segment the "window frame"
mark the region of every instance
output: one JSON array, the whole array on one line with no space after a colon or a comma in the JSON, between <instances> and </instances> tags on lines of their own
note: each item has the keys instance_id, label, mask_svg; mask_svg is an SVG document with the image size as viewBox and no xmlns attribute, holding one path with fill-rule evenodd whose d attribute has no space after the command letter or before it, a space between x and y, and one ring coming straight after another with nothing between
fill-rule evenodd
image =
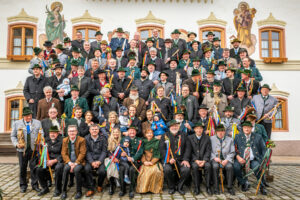
<instances>
[{"instance_id":1,"label":"window frame","mask_svg":"<svg viewBox=\"0 0 300 200\"><path fill-rule=\"evenodd\" d=\"M6 98L6 104L5 121L5 131L7 131L7 132L12 130L11 117L11 102L17 100L19 100L19 119L22 119L23 104L23 102L25 99L25 97L21 95L15 95Z\"/></svg>"},{"instance_id":2,"label":"window frame","mask_svg":"<svg viewBox=\"0 0 300 200\"><path fill-rule=\"evenodd\" d=\"M160 33L159 37L164 39L164 27L152 25L143 25L145 26L141 26L137 27L137 33L138 31L141 35L141 31L148 30L149 32L148 37L152 37L152 31L153 29L157 29L161 32Z\"/></svg>"},{"instance_id":3,"label":"window frame","mask_svg":"<svg viewBox=\"0 0 300 200\"><path fill-rule=\"evenodd\" d=\"M261 59L263 59L264 63L282 63L287 61L285 47L285 30L284 28L269 26L265 27L263 27L259 29L259 54ZM278 32L279 34L279 45L280 57L272 57L272 32ZM268 45L269 52L269 57L262 57L262 36L261 36L263 32L268 32L269 40L268 38L269 46Z\"/></svg>"},{"instance_id":4,"label":"window frame","mask_svg":"<svg viewBox=\"0 0 300 200\"><path fill-rule=\"evenodd\" d=\"M73 26L73 30L72 39L75 40L76 38L76 32L80 29L85 29L85 38L82 39L85 41L89 41L89 39L95 39L96 37L94 36L93 38L89 38L88 35L88 31L89 29L97 31L100 31L101 29L101 27L96 25L85 24L81 24L79 25L75 25Z\"/></svg>"},{"instance_id":5,"label":"window frame","mask_svg":"<svg viewBox=\"0 0 300 200\"><path fill-rule=\"evenodd\" d=\"M33 55L25 55L25 50L26 52L25 45L25 30L26 28L30 28L33 29L33 46L32 48L36 47L37 37L37 27L35 24L25 23L16 23L12 24L9 24L8 27L8 35L7 54L7 58L8 60L21 61L30 61L33 57ZM21 55L13 55L13 49L14 42L13 29L17 29L15 28L22 28L21 39L22 42L21 47Z\"/></svg>"},{"instance_id":6,"label":"window frame","mask_svg":"<svg viewBox=\"0 0 300 200\"><path fill-rule=\"evenodd\" d=\"M274 119L272 123L272 132L289 132L288 115L288 99L282 97L274 96L279 102L282 101L284 102L281 104L282 110L282 122L283 128L275 128L275 126L276 120Z\"/></svg>"},{"instance_id":7,"label":"window frame","mask_svg":"<svg viewBox=\"0 0 300 200\"><path fill-rule=\"evenodd\" d=\"M200 40L201 44L203 44L203 40L202 36L203 32L210 31L215 32L213 31L221 32L221 39L220 37L221 43L220 42L221 48L225 48L226 46L226 29L225 27L217 26L204 26L199 28L199 42Z\"/></svg>"}]
</instances>

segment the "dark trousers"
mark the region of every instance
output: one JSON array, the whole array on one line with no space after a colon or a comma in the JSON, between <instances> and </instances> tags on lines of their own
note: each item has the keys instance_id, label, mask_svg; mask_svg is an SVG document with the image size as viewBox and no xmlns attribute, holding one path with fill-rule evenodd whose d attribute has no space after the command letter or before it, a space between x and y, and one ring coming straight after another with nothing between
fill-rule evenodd
<instances>
[{"instance_id":1,"label":"dark trousers","mask_svg":"<svg viewBox=\"0 0 300 200\"><path fill-rule=\"evenodd\" d=\"M214 189L218 191L219 189L219 183L218 178L220 174L220 164L213 160L211 161L212 169L212 173L214 185ZM228 189L230 189L232 188L233 178L233 164L231 163L229 161L225 167L223 167L223 172L225 169L226 174L227 186ZM224 176L223 178L223 185L224 183L224 179L225 181ZM223 174L221 175L223 176Z\"/></svg>"},{"instance_id":2,"label":"dark trousers","mask_svg":"<svg viewBox=\"0 0 300 200\"><path fill-rule=\"evenodd\" d=\"M136 181L138 173L135 168L131 165L130 164L129 171L129 175L130 181L131 181L129 190L130 192L134 192L135 191ZM125 171L125 167L120 165L119 168L119 178L121 187L121 191L126 192L126 186L124 180ZM138 170L141 165L140 163L134 162L134 163Z\"/></svg>"},{"instance_id":3,"label":"dark trousers","mask_svg":"<svg viewBox=\"0 0 300 200\"><path fill-rule=\"evenodd\" d=\"M267 133L268 137L269 140L271 137L272 127L272 123L265 123L263 119L260 123L262 125L263 125Z\"/></svg>"},{"instance_id":4,"label":"dark trousers","mask_svg":"<svg viewBox=\"0 0 300 200\"><path fill-rule=\"evenodd\" d=\"M82 165L76 165L73 171L74 175L75 173L76 183L76 190L77 192L81 192L82 185L81 174L83 167ZM71 167L67 164L65 164L63 172L63 192L66 192L67 190L68 180L70 172Z\"/></svg>"},{"instance_id":5,"label":"dark trousers","mask_svg":"<svg viewBox=\"0 0 300 200\"><path fill-rule=\"evenodd\" d=\"M89 190L94 190L93 174L92 171L93 169L90 163L86 163L86 165L84 167L85 174L87 181L87 186ZM106 176L106 173L104 164L102 164L98 167L100 168L95 169L98 177L98 181L97 185L100 187L102 187L102 185Z\"/></svg>"},{"instance_id":6,"label":"dark trousers","mask_svg":"<svg viewBox=\"0 0 300 200\"><path fill-rule=\"evenodd\" d=\"M54 169L55 175L55 186L56 190L61 192L62 190L62 177L63 173L64 165L63 163L57 163L51 167ZM49 175L49 170L48 166L47 168L40 167L38 168L37 169L37 174L39 182L42 188L47 188L47 180L49 180L48 173ZM51 180L51 177L50 178Z\"/></svg>"},{"instance_id":7,"label":"dark trousers","mask_svg":"<svg viewBox=\"0 0 300 200\"><path fill-rule=\"evenodd\" d=\"M244 179L245 172L244 174L243 169L244 165L241 165L236 159L234 162L234 174L238 181L240 185L241 185L245 184L248 179L247 177L245 178ZM253 160L251 161L250 162L250 167L251 169L255 168L255 167L260 165L260 164L257 160ZM254 173L257 179L258 181L260 177L259 167ZM263 184L264 182L264 178L263 176L261 186L265 186Z\"/></svg>"},{"instance_id":8,"label":"dark trousers","mask_svg":"<svg viewBox=\"0 0 300 200\"><path fill-rule=\"evenodd\" d=\"M167 180L167 184L169 189L175 189L176 181L176 175L178 178L178 175L175 169L175 165L174 164L172 165L168 163L166 165L165 163L163 168L164 172L164 176L165 176ZM181 190L182 189L184 184L186 180L189 176L190 172L190 168L186 167L182 165L181 166L179 162L176 162L180 175L180 177L177 184L178 188L179 189Z\"/></svg>"},{"instance_id":9,"label":"dark trousers","mask_svg":"<svg viewBox=\"0 0 300 200\"><path fill-rule=\"evenodd\" d=\"M119 166L123 166L124 168L124 175L128 175L127 176L129 175L129 170L130 166L128 162L129 161L120 160Z\"/></svg>"},{"instance_id":10,"label":"dark trousers","mask_svg":"<svg viewBox=\"0 0 300 200\"><path fill-rule=\"evenodd\" d=\"M35 119L37 115L37 112L38 102L34 102L36 103L29 103L29 107L32 111L33 112L32 117Z\"/></svg>"},{"instance_id":11,"label":"dark trousers","mask_svg":"<svg viewBox=\"0 0 300 200\"><path fill-rule=\"evenodd\" d=\"M191 165L192 175L195 188L195 189L199 189L200 187L201 182L202 178L202 168L200 168L194 161ZM204 172L206 183L206 188L208 188L210 187L211 173L211 164L209 162L205 162L204 167Z\"/></svg>"},{"instance_id":12,"label":"dark trousers","mask_svg":"<svg viewBox=\"0 0 300 200\"><path fill-rule=\"evenodd\" d=\"M38 181L36 173L36 167L35 167L38 161L38 159L36 155L35 154L31 160L33 150L29 149L28 149L24 152L26 153L24 155L23 152L18 152L18 156L20 172L19 176L20 182L20 187L26 189L28 185L27 182L26 178L27 176L27 167L29 163L30 171L30 175L32 188L34 186L38 186Z\"/></svg>"}]
</instances>

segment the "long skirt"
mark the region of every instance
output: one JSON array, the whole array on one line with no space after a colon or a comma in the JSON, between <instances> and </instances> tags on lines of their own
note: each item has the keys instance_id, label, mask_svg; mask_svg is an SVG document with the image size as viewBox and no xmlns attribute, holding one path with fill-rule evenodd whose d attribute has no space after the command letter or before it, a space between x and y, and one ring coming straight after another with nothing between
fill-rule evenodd
<instances>
[{"instance_id":1,"label":"long skirt","mask_svg":"<svg viewBox=\"0 0 300 200\"><path fill-rule=\"evenodd\" d=\"M156 163L155 165L151 166L146 166L142 165L139 175L137 179L137 183L136 192L139 193L145 193L149 192L156 193L162 193L163 183L164 179L163 170L161 163Z\"/></svg>"}]
</instances>

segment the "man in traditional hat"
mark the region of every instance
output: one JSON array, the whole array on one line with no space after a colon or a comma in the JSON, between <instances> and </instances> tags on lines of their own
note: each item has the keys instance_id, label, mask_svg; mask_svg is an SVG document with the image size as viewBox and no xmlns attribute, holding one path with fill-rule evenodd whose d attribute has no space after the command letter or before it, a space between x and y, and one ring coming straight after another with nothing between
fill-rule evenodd
<instances>
[{"instance_id":1,"label":"man in traditional hat","mask_svg":"<svg viewBox=\"0 0 300 200\"><path fill-rule=\"evenodd\" d=\"M166 68L170 67L168 66L168 62L169 62L172 56L176 56L177 55L172 55L175 53L177 48L173 47L172 45L173 41L171 39L167 38L166 40L165 38L164 44L165 42L164 48L161 49L162 56L162 60L163 58L165 65L166 63Z\"/></svg>"},{"instance_id":2,"label":"man in traditional hat","mask_svg":"<svg viewBox=\"0 0 300 200\"><path fill-rule=\"evenodd\" d=\"M242 59L242 67L239 69L242 70L248 69L246 70L251 70L251 79L253 79L259 82L260 82L264 79L263 78L258 68L254 67L255 66L251 67L250 64L250 58L248 57L246 57Z\"/></svg>"},{"instance_id":3,"label":"man in traditional hat","mask_svg":"<svg viewBox=\"0 0 300 200\"><path fill-rule=\"evenodd\" d=\"M224 48L223 50L223 54L222 59L221 59L217 61L223 60L224 60L224 61L227 65L227 67L229 67L237 69L238 65L237 60L234 58L230 57L230 49L228 48Z\"/></svg>"},{"instance_id":4,"label":"man in traditional hat","mask_svg":"<svg viewBox=\"0 0 300 200\"><path fill-rule=\"evenodd\" d=\"M255 95L252 100L252 102L254 105L256 109L257 114L256 114L258 119L260 119L264 116L264 120L261 120L260 124L262 124L265 128L267 132L269 140L271 138L272 126L272 115L274 115L274 113L273 112L269 113L278 103L278 100L274 97L270 95L271 88L270 88L268 84L264 84L261 88L261 94Z\"/></svg>"},{"instance_id":5,"label":"man in traditional hat","mask_svg":"<svg viewBox=\"0 0 300 200\"><path fill-rule=\"evenodd\" d=\"M154 41L154 48L155 46L157 50L158 49L161 53L161 51L164 47L165 46L164 43L164 39L159 37L159 33L158 29L154 28L152 31L152 37ZM159 55L158 53L158 57L161 58L162 58L160 53Z\"/></svg>"},{"instance_id":6,"label":"man in traditional hat","mask_svg":"<svg viewBox=\"0 0 300 200\"><path fill-rule=\"evenodd\" d=\"M203 57L203 52L201 47L201 43L198 41L195 40L191 42L191 47L190 52L191 50L190 57L191 59L195 59L196 57L201 58Z\"/></svg>"},{"instance_id":7,"label":"man in traditional hat","mask_svg":"<svg viewBox=\"0 0 300 200\"><path fill-rule=\"evenodd\" d=\"M233 189L233 183L234 173L233 166L235 154L235 150L233 138L227 135L225 129L225 128L222 124L217 127L216 128L216 133L215 135L210 137L212 148L210 160L211 160L212 172L212 176L214 184L214 194L219 195L220 193L219 189L220 183L218 178L219 174L224 177L221 179L222 183L220 184L225 184L224 179L225 181L225 177L221 174L220 169L221 167L224 171L225 170L228 193L231 195L235 195L235 193Z\"/></svg>"},{"instance_id":8,"label":"man in traditional hat","mask_svg":"<svg viewBox=\"0 0 300 200\"><path fill-rule=\"evenodd\" d=\"M44 59L44 54L42 49L38 47L36 47L33 49L35 56L30 61L30 66L28 70L28 73L33 74L33 67L36 63L37 64L41 66L43 70L40 72L45 72L48 68L49 67L49 63L48 61Z\"/></svg>"},{"instance_id":9,"label":"man in traditional hat","mask_svg":"<svg viewBox=\"0 0 300 200\"><path fill-rule=\"evenodd\" d=\"M44 52L43 50L44 55L44 59L47 60L51 59L50 58L50 55L53 54L55 54L55 50L53 48L52 50L53 43L51 41L47 40L48 41L45 41L43 45L45 48Z\"/></svg>"},{"instance_id":10,"label":"man in traditional hat","mask_svg":"<svg viewBox=\"0 0 300 200\"><path fill-rule=\"evenodd\" d=\"M146 47L142 50L141 56L142 60L142 66L143 68L146 64L146 63L150 56L150 50L151 48L155 48L156 49L153 45L154 45L154 39L151 37L150 37L144 42L146 43Z\"/></svg>"},{"instance_id":11,"label":"man in traditional hat","mask_svg":"<svg viewBox=\"0 0 300 200\"><path fill-rule=\"evenodd\" d=\"M238 118L243 111L247 106L251 106L251 99L247 98L246 93L246 87L245 89L242 85L235 90L236 95L237 96L230 100L230 107L234 107L234 117L237 118Z\"/></svg>"},{"instance_id":12,"label":"man in traditional hat","mask_svg":"<svg viewBox=\"0 0 300 200\"><path fill-rule=\"evenodd\" d=\"M63 53L67 55L68 57L72 57L72 50L71 39L69 37L65 37L63 41L63 45L64 49Z\"/></svg>"},{"instance_id":13,"label":"man in traditional hat","mask_svg":"<svg viewBox=\"0 0 300 200\"><path fill-rule=\"evenodd\" d=\"M132 79L136 80L140 78L140 69L141 68L137 67L136 58L134 57L130 57L129 60L128 67L125 68L126 74L125 72L125 76L131 79Z\"/></svg>"},{"instance_id":14,"label":"man in traditional hat","mask_svg":"<svg viewBox=\"0 0 300 200\"><path fill-rule=\"evenodd\" d=\"M62 191L62 177L64 166L61 154L62 144L62 138L60 134L59 135L59 130L57 126L51 126L48 131L49 133L49 137L44 141L46 142L49 156L49 158L47 159L46 168L40 165L37 169L37 176L40 184L42 188L41 192L37 195L40 196L49 193L49 189L47 177L48 177L49 170L54 170L55 174L55 189L53 197L59 197Z\"/></svg>"},{"instance_id":15,"label":"man in traditional hat","mask_svg":"<svg viewBox=\"0 0 300 200\"><path fill-rule=\"evenodd\" d=\"M121 47L117 47L115 54L116 52L116 58L115 56L116 61L116 65L117 63L116 68L118 69L122 67L125 68L127 67L129 61L127 57L125 57L126 53L123 55L123 49ZM126 51L128 51L127 49Z\"/></svg>"},{"instance_id":16,"label":"man in traditional hat","mask_svg":"<svg viewBox=\"0 0 300 200\"><path fill-rule=\"evenodd\" d=\"M198 112L198 114L195 120L191 122L195 123L194 124L198 123L203 124L204 128L204 133L208 134L207 126L209 121L208 113L208 109L209 110L207 106L203 104L202 103L199 107Z\"/></svg>"},{"instance_id":17,"label":"man in traditional hat","mask_svg":"<svg viewBox=\"0 0 300 200\"><path fill-rule=\"evenodd\" d=\"M214 70L209 69L209 70L206 71L206 79L203 80L201 86L201 94L203 97L207 95L208 94L213 92L213 86L215 82L219 82L215 79L215 74Z\"/></svg>"},{"instance_id":18,"label":"man in traditional hat","mask_svg":"<svg viewBox=\"0 0 300 200\"><path fill-rule=\"evenodd\" d=\"M188 50L192 51L193 50L192 46L194 42L194 40L197 44L197 50L201 50L201 43L198 41L196 41L197 34L194 32L190 32L186 35L188 36L188 41L190 42L187 42L187 46Z\"/></svg>"},{"instance_id":19,"label":"man in traditional hat","mask_svg":"<svg viewBox=\"0 0 300 200\"><path fill-rule=\"evenodd\" d=\"M88 68L91 68L92 62L95 59L97 59L98 63L98 67L101 69L104 69L107 63L107 59L102 57L101 49L94 49L94 58L91 58L88 62Z\"/></svg>"},{"instance_id":20,"label":"man in traditional hat","mask_svg":"<svg viewBox=\"0 0 300 200\"><path fill-rule=\"evenodd\" d=\"M133 79L131 82L131 79L127 77L125 77L126 69L124 68L120 68L116 71L118 72L118 77L114 77L112 81L113 86L112 89L112 96L116 98L118 98L119 103L123 102L123 101L129 94L129 88L133 81Z\"/></svg>"},{"instance_id":21,"label":"man in traditional hat","mask_svg":"<svg viewBox=\"0 0 300 200\"><path fill-rule=\"evenodd\" d=\"M252 129L253 127L250 121L245 121L242 125L243 132L236 135L234 142L236 150L236 158L234 162L234 173L238 181L238 184L241 185L242 191L248 191L250 186L248 182L248 178L244 176L250 172L250 169L255 169L254 173L257 179L260 180L261 172L259 166L262 161L263 157L265 154L266 148L265 143L260 135L256 134L252 134ZM263 195L267 195L267 192L265 188L264 181L264 177L261 180L260 190ZM245 173L243 173L243 168L245 169Z\"/></svg>"},{"instance_id":22,"label":"man in traditional hat","mask_svg":"<svg viewBox=\"0 0 300 200\"><path fill-rule=\"evenodd\" d=\"M164 88L164 93L165 97L169 97L171 92L176 92L174 91L174 87L173 83L169 82L168 80L168 76L169 76L167 72L165 71L164 71L159 74L160 81L155 85L156 90L157 92L158 87L162 87L161 86Z\"/></svg>"},{"instance_id":23,"label":"man in traditional hat","mask_svg":"<svg viewBox=\"0 0 300 200\"><path fill-rule=\"evenodd\" d=\"M166 69L164 61L158 56L158 50L156 48L152 47L151 47L149 51L150 51L150 57L146 60L145 64L146 66L150 63L155 63L156 68L155 69L160 72L165 70Z\"/></svg>"},{"instance_id":24,"label":"man in traditional hat","mask_svg":"<svg viewBox=\"0 0 300 200\"><path fill-rule=\"evenodd\" d=\"M51 107L55 107L58 111L58 117L60 117L62 113L61 103L60 102L57 98L52 98L53 90L51 87L52 86L45 86L43 89L43 91L45 96L46 97L38 101L37 115L36 119L40 120L40 121L48 117L48 111Z\"/></svg>"},{"instance_id":25,"label":"man in traditional hat","mask_svg":"<svg viewBox=\"0 0 300 200\"><path fill-rule=\"evenodd\" d=\"M193 126L194 128L194 126L192 122L188 120L185 119L185 112L181 110L178 109L177 112L174 113L174 120L176 120L179 124L180 128L179 131L186 134L186 135L190 135L194 134Z\"/></svg>"},{"instance_id":26,"label":"man in traditional hat","mask_svg":"<svg viewBox=\"0 0 300 200\"><path fill-rule=\"evenodd\" d=\"M74 47L80 50L81 51L83 51L84 48L83 47L84 42L82 34L82 32L78 31L76 33L76 37L75 37L76 39L71 42L72 48L74 48Z\"/></svg>"},{"instance_id":27,"label":"man in traditional hat","mask_svg":"<svg viewBox=\"0 0 300 200\"><path fill-rule=\"evenodd\" d=\"M19 181L21 193L25 193L27 189L28 183L26 179L27 175L27 169L28 163L30 168L30 176L32 189L38 192L40 192L38 185L38 180L35 172L35 168L38 162L37 150L35 152L35 143L38 136L39 132L42 128L40 121L32 118L33 114L32 110L28 107L24 107L22 111L22 119L15 121L12 126L11 138L12 144L16 147L18 156L20 173L19 176ZM43 134L42 130L40 134Z\"/></svg>"},{"instance_id":28,"label":"man in traditional hat","mask_svg":"<svg viewBox=\"0 0 300 200\"><path fill-rule=\"evenodd\" d=\"M108 57L108 53L109 53L107 49L108 43L106 40L102 40L100 44L101 57L107 59Z\"/></svg>"},{"instance_id":29,"label":"man in traditional hat","mask_svg":"<svg viewBox=\"0 0 300 200\"><path fill-rule=\"evenodd\" d=\"M219 61L221 62L218 62L217 66L218 70L215 71L215 76L216 80L220 81L224 82L223 81L226 77L226 69L225 69L227 65L224 61Z\"/></svg>"},{"instance_id":30,"label":"man in traditional hat","mask_svg":"<svg viewBox=\"0 0 300 200\"><path fill-rule=\"evenodd\" d=\"M212 44L212 49L213 53L212 53L215 60L218 60L222 58L223 54L223 48L220 47L220 41L221 41L218 37L214 37L212 42L213 46Z\"/></svg>"},{"instance_id":31,"label":"man in traditional hat","mask_svg":"<svg viewBox=\"0 0 300 200\"><path fill-rule=\"evenodd\" d=\"M174 194L176 190L176 184L177 186L177 191L182 195L186 194L185 193L183 186L190 173L190 166L189 162L190 158L190 146L187 141L187 135L179 131L180 127L179 128L179 123L175 120L171 120L169 126L169 131L165 133L165 135L161 137L160 145L161 159L163 165L164 175L167 180L168 189L169 189L168 194ZM178 179L174 178L178 175Z\"/></svg>"},{"instance_id":32,"label":"man in traditional hat","mask_svg":"<svg viewBox=\"0 0 300 200\"><path fill-rule=\"evenodd\" d=\"M206 70L201 64L200 66L201 60L199 57L194 57L196 58L193 58L191 62L192 62L192 65L187 68L187 74L189 78L191 77L192 73L192 71L196 69L197 71L198 69L200 77L201 83L206 77Z\"/></svg>"},{"instance_id":33,"label":"man in traditional hat","mask_svg":"<svg viewBox=\"0 0 300 200\"><path fill-rule=\"evenodd\" d=\"M212 69L213 63L213 61L211 57L212 53L212 52L211 48L205 48L203 51L204 57L201 61L201 65L208 71L210 69Z\"/></svg>"},{"instance_id":34,"label":"man in traditional hat","mask_svg":"<svg viewBox=\"0 0 300 200\"><path fill-rule=\"evenodd\" d=\"M233 46L234 47L230 49L230 57L236 59L239 64L240 60L239 53L240 49L240 46L239 48L241 41L237 38L236 38L232 40L231 43Z\"/></svg>"},{"instance_id":35,"label":"man in traditional hat","mask_svg":"<svg viewBox=\"0 0 300 200\"><path fill-rule=\"evenodd\" d=\"M245 90L247 91L246 94L248 98L252 99L253 96L257 94L258 94L259 90L260 84L259 82L252 78L251 77L251 70L245 69L245 70L240 71L241 75L242 86L247 89Z\"/></svg>"},{"instance_id":36,"label":"man in traditional hat","mask_svg":"<svg viewBox=\"0 0 300 200\"><path fill-rule=\"evenodd\" d=\"M201 75L198 69L193 69L191 73L191 77L183 82L183 85L188 85L189 87L190 95L191 95L195 96L198 100L198 102L201 100L199 100L201 96L200 93L201 79ZM202 103L202 98L201 101Z\"/></svg>"},{"instance_id":37,"label":"man in traditional hat","mask_svg":"<svg viewBox=\"0 0 300 200\"><path fill-rule=\"evenodd\" d=\"M78 66L84 66L85 62L85 58L81 57L80 54L81 50L80 49L76 47L72 47L72 58L69 57L67 61L67 65L66 67L67 75L71 70L71 63L74 59L75 60L78 62Z\"/></svg>"},{"instance_id":38,"label":"man in traditional hat","mask_svg":"<svg viewBox=\"0 0 300 200\"><path fill-rule=\"evenodd\" d=\"M133 39L129 42L130 48L124 51L124 58L128 59L130 57L134 57L132 56L136 57L137 61L138 64L137 64L140 68L142 64L142 57L141 53L137 47L137 41ZM121 52L121 56L123 56L123 52Z\"/></svg>"},{"instance_id":39,"label":"man in traditional hat","mask_svg":"<svg viewBox=\"0 0 300 200\"><path fill-rule=\"evenodd\" d=\"M186 49L186 50L183 51L182 57L179 61L179 63L177 67L179 69L184 69L186 72L189 66L190 68L192 65L192 60L190 58L190 51Z\"/></svg>"},{"instance_id":40,"label":"man in traditional hat","mask_svg":"<svg viewBox=\"0 0 300 200\"><path fill-rule=\"evenodd\" d=\"M238 118L233 117L234 111L234 107L228 106L225 107L224 113L225 117L221 118L221 122L224 126L226 132L226 136L231 137L232 137L234 129L234 125L237 131L241 132L240 120L236 119Z\"/></svg>"},{"instance_id":41,"label":"man in traditional hat","mask_svg":"<svg viewBox=\"0 0 300 200\"><path fill-rule=\"evenodd\" d=\"M127 39L123 37L124 33L125 33L122 28L117 28L116 32L117 36L117 37L112 38L109 45L112 50L113 55L115 56L115 52L118 47L121 47L123 50L124 51L130 48L129 47L128 41Z\"/></svg>"},{"instance_id":42,"label":"man in traditional hat","mask_svg":"<svg viewBox=\"0 0 300 200\"><path fill-rule=\"evenodd\" d=\"M181 32L177 29L175 29L172 33L174 37L173 40L173 47L179 50L178 55L179 59L178 57L178 60L181 59L183 51L187 49L187 45L185 40L180 38L179 39Z\"/></svg>"},{"instance_id":43,"label":"man in traditional hat","mask_svg":"<svg viewBox=\"0 0 300 200\"><path fill-rule=\"evenodd\" d=\"M100 42L101 44L103 33L102 35L101 31L96 31L95 36L96 40L90 43L91 49L91 50L93 53L95 49L100 49Z\"/></svg>"},{"instance_id":44,"label":"man in traditional hat","mask_svg":"<svg viewBox=\"0 0 300 200\"><path fill-rule=\"evenodd\" d=\"M68 56L63 52L65 49L62 44L57 44L55 48L55 51L57 55L57 58L62 66L65 66L67 62Z\"/></svg>"},{"instance_id":45,"label":"man in traditional hat","mask_svg":"<svg viewBox=\"0 0 300 200\"><path fill-rule=\"evenodd\" d=\"M173 83L173 85L176 85L177 74L179 73L180 74L180 78L181 82L185 81L188 77L186 71L184 69L180 69L176 66L178 66L178 60L175 58L171 58L170 62L169 60L169 64L170 68L165 72L169 75L167 80L169 80L167 81Z\"/></svg>"},{"instance_id":46,"label":"man in traditional hat","mask_svg":"<svg viewBox=\"0 0 300 200\"><path fill-rule=\"evenodd\" d=\"M130 126L128 130L128 135L130 138L130 144L129 146L130 150L130 154L128 158L128 160L131 164L129 171L130 184L129 189L129 196L130 198L134 198L135 189L136 185L136 181L138 173L136 170L137 169L141 166L141 162L139 162L143 154L144 150L144 143L142 139L136 136L137 134L138 128L134 126ZM122 165L119 168L119 173L120 187L121 185L119 196L121 197L125 195L126 193L126 185L124 181L124 177L125 169ZM121 156L124 156L128 155L126 153L122 151Z\"/></svg>"},{"instance_id":47,"label":"man in traditional hat","mask_svg":"<svg viewBox=\"0 0 300 200\"><path fill-rule=\"evenodd\" d=\"M223 79L222 84L224 93L227 95L228 100L232 100L233 99L237 89L241 81L241 80L235 77L236 69L231 67L229 67L225 70L226 76L227 77ZM222 60L221 61L222 63Z\"/></svg>"},{"instance_id":48,"label":"man in traditional hat","mask_svg":"<svg viewBox=\"0 0 300 200\"><path fill-rule=\"evenodd\" d=\"M212 41L213 43L213 37L214 39L215 35L213 32L209 31L208 33L207 31L206 37L207 41L203 43L202 48L203 49L210 48L210 50L213 46Z\"/></svg>"},{"instance_id":49,"label":"man in traditional hat","mask_svg":"<svg viewBox=\"0 0 300 200\"><path fill-rule=\"evenodd\" d=\"M150 95L149 95L154 86L154 85L152 81L153 80L149 80L149 76L150 74L147 68L143 68L141 71L141 75L140 79L138 79L134 81L134 85L138 88L139 94L140 97L146 101L147 101Z\"/></svg>"},{"instance_id":50,"label":"man in traditional hat","mask_svg":"<svg viewBox=\"0 0 300 200\"><path fill-rule=\"evenodd\" d=\"M206 182L206 192L210 195L212 195L212 192L210 188L211 173L211 169L210 158L212 149L210 137L206 134L204 134L204 124L199 123L195 123L194 128L195 134L188 136L188 140L187 145L189 147L187 152L186 153L187 157L185 158L190 161L191 168L193 181L194 183L194 194L196 195L200 194L200 186L202 178L202 170L200 169L204 169L205 178Z\"/></svg>"},{"instance_id":51,"label":"man in traditional hat","mask_svg":"<svg viewBox=\"0 0 300 200\"><path fill-rule=\"evenodd\" d=\"M263 139L265 143L269 140L267 133L263 125L261 124L256 124L257 117L255 113L257 111L253 111L246 116L246 121L250 121L253 127L252 129L252 133L254 133L260 135Z\"/></svg>"},{"instance_id":52,"label":"man in traditional hat","mask_svg":"<svg viewBox=\"0 0 300 200\"><path fill-rule=\"evenodd\" d=\"M32 69L33 71L33 75L28 77L26 79L23 91L24 96L29 105L29 108L32 110L33 114L33 118L36 118L37 112L38 101L45 97L44 96L43 88L48 85L48 80L42 74L41 76L41 71L42 69L40 65L36 64L35 64Z\"/></svg>"},{"instance_id":53,"label":"man in traditional hat","mask_svg":"<svg viewBox=\"0 0 300 200\"><path fill-rule=\"evenodd\" d=\"M83 115L88 109L89 111L89 107L86 99L82 97L79 97L80 90L79 89L77 85L73 85L71 88L71 98L65 100L64 107L64 113L66 114L67 118L72 118L73 115L74 117L74 108L77 106L81 107L83 110Z\"/></svg>"},{"instance_id":54,"label":"man in traditional hat","mask_svg":"<svg viewBox=\"0 0 300 200\"><path fill-rule=\"evenodd\" d=\"M86 155L86 140L82 137L78 135L77 125L71 125L67 128L68 136L63 139L62 145L62 149L61 153L64 164L63 177L63 183L61 199L66 199L67 197L67 189L68 181L70 173L74 173L75 174L76 182L76 193L74 198L79 200L82 196L82 178L81 180L82 175L81 175L84 167L86 163L85 159Z\"/></svg>"}]
</instances>

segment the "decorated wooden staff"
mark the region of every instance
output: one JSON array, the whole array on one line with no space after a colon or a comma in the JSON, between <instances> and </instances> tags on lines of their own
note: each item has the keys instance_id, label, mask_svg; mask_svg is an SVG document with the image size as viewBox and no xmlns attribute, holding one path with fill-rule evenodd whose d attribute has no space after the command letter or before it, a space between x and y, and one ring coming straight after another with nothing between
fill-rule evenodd
<instances>
[{"instance_id":1,"label":"decorated wooden staff","mask_svg":"<svg viewBox=\"0 0 300 200\"><path fill-rule=\"evenodd\" d=\"M139 171L132 161L130 161L132 165L139 174ZM127 154L121 146L120 147L121 151L125 153L128 160L128 158L129 158Z\"/></svg>"},{"instance_id":2,"label":"decorated wooden staff","mask_svg":"<svg viewBox=\"0 0 300 200\"><path fill-rule=\"evenodd\" d=\"M155 108L159 108L157 104L153 101L154 102L152 102L154 106L153 105L155 111ZM166 118L161 111L160 109L160 112L165 121L166 121Z\"/></svg>"},{"instance_id":3,"label":"decorated wooden staff","mask_svg":"<svg viewBox=\"0 0 300 200\"><path fill-rule=\"evenodd\" d=\"M175 165L175 169L179 178L181 177L176 163L176 159L174 157L171 147L169 138L165 135L165 141L167 144L167 156L168 158L170 154L171 156L171 158L175 160L174 167ZM169 160L166 161L169 162Z\"/></svg>"},{"instance_id":4,"label":"decorated wooden staff","mask_svg":"<svg viewBox=\"0 0 300 200\"><path fill-rule=\"evenodd\" d=\"M259 119L256 123L257 124L261 122L263 120L267 118L271 118L274 117L277 112L278 107L284 102L282 101L280 101L276 106L267 113L267 116L264 115L264 116ZM272 113L272 114L270 117L269 115Z\"/></svg>"},{"instance_id":5,"label":"decorated wooden staff","mask_svg":"<svg viewBox=\"0 0 300 200\"><path fill-rule=\"evenodd\" d=\"M134 80L134 74L135 70L133 70L130 75L132 78L129 83L125 90L128 90L130 86L131 85L133 80Z\"/></svg>"},{"instance_id":6,"label":"decorated wooden staff","mask_svg":"<svg viewBox=\"0 0 300 200\"><path fill-rule=\"evenodd\" d=\"M42 128L40 128L38 134L37 138L36 139L34 149L32 153L31 159L33 159L34 155L36 151L41 154L42 153L41 148L41 146L42 142L41 144L42 136Z\"/></svg>"},{"instance_id":7,"label":"decorated wooden staff","mask_svg":"<svg viewBox=\"0 0 300 200\"><path fill-rule=\"evenodd\" d=\"M40 160L38 166L41 167L46 168L47 166L47 161L51 160L50 159L49 155L48 146L45 142L44 136L43 138L42 136L41 141L43 147L42 152L40 158ZM52 171L50 166L48 166L49 171L51 179L52 180L53 180L53 176Z\"/></svg>"},{"instance_id":8,"label":"decorated wooden staff","mask_svg":"<svg viewBox=\"0 0 300 200\"><path fill-rule=\"evenodd\" d=\"M181 94L181 84L180 73L178 72L176 72L176 96L180 96Z\"/></svg>"},{"instance_id":9,"label":"decorated wooden staff","mask_svg":"<svg viewBox=\"0 0 300 200\"><path fill-rule=\"evenodd\" d=\"M223 167L221 163L220 164L220 179L222 192L224 193L223 177ZM219 156L218 155L219 159L221 159L220 155L221 157L221 151L219 150L217 151Z\"/></svg>"}]
</instances>

